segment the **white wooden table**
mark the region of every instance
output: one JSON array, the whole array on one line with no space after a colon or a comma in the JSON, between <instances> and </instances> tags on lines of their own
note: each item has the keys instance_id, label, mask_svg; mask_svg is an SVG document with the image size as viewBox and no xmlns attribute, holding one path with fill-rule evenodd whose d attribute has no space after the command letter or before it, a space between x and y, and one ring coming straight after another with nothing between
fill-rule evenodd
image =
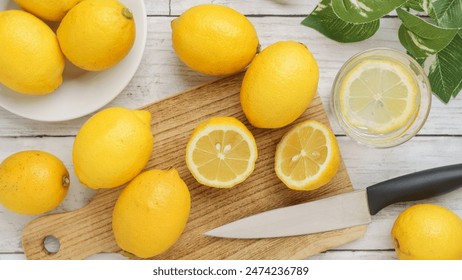
<instances>
[{"instance_id":1,"label":"white wooden table","mask_svg":"<svg viewBox=\"0 0 462 280\"><path fill-rule=\"evenodd\" d=\"M343 63L351 56L358 52L374 47L388 47L403 50L398 40L397 33L400 23L398 19L392 16L382 19L380 30L371 38L363 42L350 44L340 44L326 38L314 30L304 27L300 23L306 15L312 11L318 1L297 0L145 0L148 17L148 36L143 60L133 79L121 94L107 106L124 106L132 109L161 99L216 78L199 74L185 67L177 58L172 50L171 41L170 21L192 6L208 2L228 5L246 15L255 26L263 48L279 40L295 40L305 43L311 50L318 62L320 70L319 92L340 145L343 157L354 187L360 189L375 183L408 173L447 164L461 163L462 154L462 96L446 105L434 98L429 118L419 135L408 142L395 148L383 149L374 149L359 144L347 137L337 125L329 109L329 96L332 83L337 72ZM54 123L38 122L19 117L0 107L0 160L20 150L37 149L50 152L62 159L72 174L73 167L71 158L72 144L77 131L89 116L70 121ZM351 243L312 257L311 259L396 259L390 236L391 227L398 214L413 203L400 203L386 208L374 217L364 237ZM21 233L25 224L37 216L24 216L11 213L0 206L0 259L24 259L21 244ZM71 174L72 186L66 199L54 212L68 211L82 207L90 200L94 192L80 185L75 175ZM462 217L462 188L449 194L419 202L434 203L448 207ZM120 256L104 254L92 258L106 259L120 258Z\"/></svg>"}]
</instances>

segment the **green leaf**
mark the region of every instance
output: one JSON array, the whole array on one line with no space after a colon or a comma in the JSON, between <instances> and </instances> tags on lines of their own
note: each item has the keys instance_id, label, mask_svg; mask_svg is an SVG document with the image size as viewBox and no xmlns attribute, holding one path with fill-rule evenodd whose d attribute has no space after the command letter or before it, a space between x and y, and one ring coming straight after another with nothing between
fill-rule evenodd
<instances>
[{"instance_id":1,"label":"green leaf","mask_svg":"<svg viewBox=\"0 0 462 280\"><path fill-rule=\"evenodd\" d=\"M347 22L354 23L363 23L372 22L379 19L383 16L387 14L398 7L404 4L407 0L340 0L332 0L332 7L336 15L343 20Z\"/></svg>"},{"instance_id":2,"label":"green leaf","mask_svg":"<svg viewBox=\"0 0 462 280\"><path fill-rule=\"evenodd\" d=\"M398 16L402 20L402 24L398 32L399 39L402 45L416 58L423 58L434 54L445 48L453 39L458 32L458 29L443 28L429 23L424 20L401 9L397 9Z\"/></svg>"},{"instance_id":3,"label":"green leaf","mask_svg":"<svg viewBox=\"0 0 462 280\"><path fill-rule=\"evenodd\" d=\"M379 19L368 23L358 24L350 23L342 20L334 13L331 5L333 0L322 0L312 12L302 22L303 25L313 28L327 37L336 41L345 43L350 42L356 42L364 40L374 35L379 28Z\"/></svg>"},{"instance_id":4,"label":"green leaf","mask_svg":"<svg viewBox=\"0 0 462 280\"><path fill-rule=\"evenodd\" d=\"M446 103L450 100L451 97L456 97L460 92L462 88L462 53L461 49L462 43L462 37L458 34L448 46L436 54L435 59L430 68L428 77L433 91L440 99Z\"/></svg>"},{"instance_id":5,"label":"green leaf","mask_svg":"<svg viewBox=\"0 0 462 280\"><path fill-rule=\"evenodd\" d=\"M404 6L414 10L416 11L423 12L425 11L423 7L423 0L408 0L404 5Z\"/></svg>"},{"instance_id":6,"label":"green leaf","mask_svg":"<svg viewBox=\"0 0 462 280\"><path fill-rule=\"evenodd\" d=\"M430 8L434 15L430 13L428 14L436 20L439 26L451 28L462 28L462 0L430 0L429 3Z\"/></svg>"}]
</instances>

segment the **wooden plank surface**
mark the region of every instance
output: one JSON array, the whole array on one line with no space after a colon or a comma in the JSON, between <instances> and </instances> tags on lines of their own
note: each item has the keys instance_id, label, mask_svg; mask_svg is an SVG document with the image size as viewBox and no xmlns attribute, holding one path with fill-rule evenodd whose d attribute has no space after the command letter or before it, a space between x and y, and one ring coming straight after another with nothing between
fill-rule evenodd
<instances>
[{"instance_id":1,"label":"wooden plank surface","mask_svg":"<svg viewBox=\"0 0 462 280\"><path fill-rule=\"evenodd\" d=\"M403 50L398 40L397 33L399 26L399 21L391 18L381 20L380 30L369 40L352 44L341 44L328 39L317 32L299 24L304 17L250 17L251 22L255 25L263 48L279 40L295 40L306 44L312 51L319 65L320 72L319 93L321 99L326 106L326 110L336 135L344 135L343 131L338 127L329 109L329 100L331 87L338 70L347 59L358 52L374 47L388 47ZM136 108L165 98L212 80L217 78L200 74L188 68L180 62L173 51L171 43L170 21L173 17L148 17L148 35L144 57L138 70L132 80L123 91L109 106L123 106L131 108ZM0 137L69 136L75 135L78 129L89 116L70 121L53 123L32 121L15 115L0 107ZM422 135L462 135L462 113L462 98L453 100L447 105L433 97L432 108L427 122L420 133Z\"/></svg>"},{"instance_id":2,"label":"wooden plank surface","mask_svg":"<svg viewBox=\"0 0 462 280\"><path fill-rule=\"evenodd\" d=\"M190 189L192 201L191 212L185 231L176 244L165 253L157 257L161 259L301 259L344 244L362 236L366 227L358 227L310 235L283 238L238 240L209 237L202 234L216 227L247 216L271 209L292 205L353 190L352 186L343 162L337 174L330 183L317 190L306 192L290 190L274 174L274 154L277 143L293 125L278 129L256 129L249 125L240 107L239 94L243 72L205 85L144 107L152 114L152 129L155 139L154 150L146 169L161 169L176 168ZM112 210L121 188L107 190L99 190L94 199L84 208L71 212L43 216L29 223L24 230L22 243L27 257L33 259L80 259L102 252L120 252L113 238L111 223ZM198 183L187 169L184 161L186 144L195 126L213 116L234 116L247 125L255 137L259 153L254 172L246 181L230 189L219 189L206 187ZM310 119L315 119L329 125L328 119L320 99L317 95L307 110L295 123ZM43 238L50 235L56 237L60 243L60 250L54 254L50 254L43 246Z\"/></svg>"}]
</instances>

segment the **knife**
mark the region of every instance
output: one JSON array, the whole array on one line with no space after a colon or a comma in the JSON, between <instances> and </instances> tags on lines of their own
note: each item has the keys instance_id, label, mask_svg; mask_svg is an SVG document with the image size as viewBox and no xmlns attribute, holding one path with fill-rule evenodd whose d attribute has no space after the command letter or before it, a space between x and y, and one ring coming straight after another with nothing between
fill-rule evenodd
<instances>
[{"instance_id":1,"label":"knife","mask_svg":"<svg viewBox=\"0 0 462 280\"><path fill-rule=\"evenodd\" d=\"M322 232L369 224L371 221L371 217L387 206L397 202L414 201L428 198L446 193L457 189L462 186L462 164L455 164L421 171L398 177L370 186L365 189L345 193L314 201L267 211L244 218L219 227L204 233L205 235L224 238L270 238L302 235Z\"/></svg>"}]
</instances>

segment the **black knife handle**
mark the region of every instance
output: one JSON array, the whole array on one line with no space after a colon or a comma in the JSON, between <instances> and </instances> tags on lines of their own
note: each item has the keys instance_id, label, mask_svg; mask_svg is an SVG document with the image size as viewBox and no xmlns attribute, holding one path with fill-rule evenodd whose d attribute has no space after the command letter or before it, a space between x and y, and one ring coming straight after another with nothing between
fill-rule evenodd
<instances>
[{"instance_id":1,"label":"black knife handle","mask_svg":"<svg viewBox=\"0 0 462 280\"><path fill-rule=\"evenodd\" d=\"M387 206L397 202L414 201L428 198L446 193L457 189L462 186L462 164L455 164L421 171L398 177L370 186L366 189L367 193L370 214L374 215Z\"/></svg>"}]
</instances>

